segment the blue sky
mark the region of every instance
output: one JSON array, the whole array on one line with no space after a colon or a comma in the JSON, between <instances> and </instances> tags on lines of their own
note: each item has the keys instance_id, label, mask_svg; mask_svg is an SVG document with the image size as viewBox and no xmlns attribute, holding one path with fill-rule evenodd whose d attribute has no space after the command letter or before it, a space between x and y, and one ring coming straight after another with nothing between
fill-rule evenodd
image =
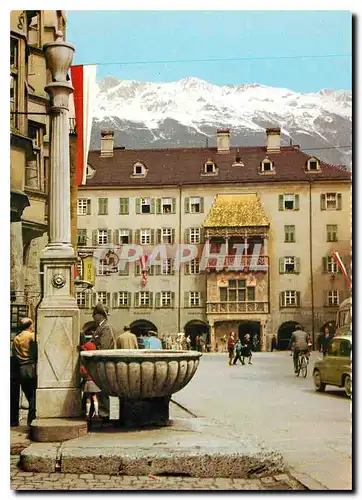
<instances>
[{"instance_id":1,"label":"blue sky","mask_svg":"<svg viewBox=\"0 0 362 500\"><path fill-rule=\"evenodd\" d=\"M74 64L104 63L97 69L97 80L109 74L120 79L132 79L141 81L168 82L189 76L195 76L216 84L234 84L257 83L278 87L285 87L300 92L314 92L324 88L339 90L351 90L352 80L352 57L299 57L308 56L352 55L352 14L348 11L72 11L68 10L67 39L76 45ZM235 61L154 63L150 61L183 61L191 60L219 59L242 59Z\"/></svg>"}]
</instances>

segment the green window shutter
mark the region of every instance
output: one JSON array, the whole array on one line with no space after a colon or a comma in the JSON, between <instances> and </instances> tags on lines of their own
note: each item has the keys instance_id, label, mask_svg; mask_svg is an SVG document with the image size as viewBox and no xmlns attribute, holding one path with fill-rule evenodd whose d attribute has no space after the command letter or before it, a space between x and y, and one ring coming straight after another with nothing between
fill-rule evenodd
<instances>
[{"instance_id":1,"label":"green window shutter","mask_svg":"<svg viewBox=\"0 0 362 500\"><path fill-rule=\"evenodd\" d=\"M295 208L294 207L295 210L299 210L299 194L295 194L295 202L294 206Z\"/></svg>"},{"instance_id":2,"label":"green window shutter","mask_svg":"<svg viewBox=\"0 0 362 500\"><path fill-rule=\"evenodd\" d=\"M176 198L172 198L172 213L175 214L176 212Z\"/></svg>"},{"instance_id":3,"label":"green window shutter","mask_svg":"<svg viewBox=\"0 0 362 500\"><path fill-rule=\"evenodd\" d=\"M161 206L162 201L161 198L157 198L156 201L156 212L157 214L161 214L162 212L162 204Z\"/></svg>"},{"instance_id":4,"label":"green window shutter","mask_svg":"<svg viewBox=\"0 0 362 500\"><path fill-rule=\"evenodd\" d=\"M185 275L189 275L190 273L190 264L188 263L184 263L184 273Z\"/></svg>"},{"instance_id":5,"label":"green window shutter","mask_svg":"<svg viewBox=\"0 0 362 500\"><path fill-rule=\"evenodd\" d=\"M327 257L323 257L322 259L322 263L323 271L325 274L327 271Z\"/></svg>"},{"instance_id":6,"label":"green window shutter","mask_svg":"<svg viewBox=\"0 0 362 500\"><path fill-rule=\"evenodd\" d=\"M153 308L153 292L149 292L149 307L152 308Z\"/></svg>"},{"instance_id":7,"label":"green window shutter","mask_svg":"<svg viewBox=\"0 0 362 500\"><path fill-rule=\"evenodd\" d=\"M184 306L185 308L189 307L189 292L184 292Z\"/></svg>"},{"instance_id":8,"label":"green window shutter","mask_svg":"<svg viewBox=\"0 0 362 500\"><path fill-rule=\"evenodd\" d=\"M132 231L133 230L129 229L129 244L133 243L132 242Z\"/></svg>"},{"instance_id":9,"label":"green window shutter","mask_svg":"<svg viewBox=\"0 0 362 500\"><path fill-rule=\"evenodd\" d=\"M131 307L132 303L132 293L130 292L128 292L128 307Z\"/></svg>"},{"instance_id":10,"label":"green window shutter","mask_svg":"<svg viewBox=\"0 0 362 500\"><path fill-rule=\"evenodd\" d=\"M291 242L295 242L295 226L293 226L290 233L289 241Z\"/></svg>"},{"instance_id":11,"label":"green window shutter","mask_svg":"<svg viewBox=\"0 0 362 500\"><path fill-rule=\"evenodd\" d=\"M140 244L140 230L138 229L136 230L135 231L135 244Z\"/></svg>"},{"instance_id":12,"label":"green window shutter","mask_svg":"<svg viewBox=\"0 0 362 500\"><path fill-rule=\"evenodd\" d=\"M141 268L139 263L137 261L135 264L134 270L135 268L135 274L136 276L140 276L141 274Z\"/></svg>"},{"instance_id":13,"label":"green window shutter","mask_svg":"<svg viewBox=\"0 0 362 500\"><path fill-rule=\"evenodd\" d=\"M162 231L161 229L157 229L156 232L156 244L162 243L161 242Z\"/></svg>"},{"instance_id":14,"label":"green window shutter","mask_svg":"<svg viewBox=\"0 0 362 500\"><path fill-rule=\"evenodd\" d=\"M171 240L171 244L175 244L175 230L173 227L172 231Z\"/></svg>"},{"instance_id":15,"label":"green window shutter","mask_svg":"<svg viewBox=\"0 0 362 500\"><path fill-rule=\"evenodd\" d=\"M284 226L285 240L285 242L289 242L289 231L287 230L287 226Z\"/></svg>"},{"instance_id":16,"label":"green window shutter","mask_svg":"<svg viewBox=\"0 0 362 500\"><path fill-rule=\"evenodd\" d=\"M106 295L107 305L109 307L111 307L111 293L109 292L108 291Z\"/></svg>"},{"instance_id":17,"label":"green window shutter","mask_svg":"<svg viewBox=\"0 0 362 500\"><path fill-rule=\"evenodd\" d=\"M87 215L91 215L91 200L89 199L87 199Z\"/></svg>"},{"instance_id":18,"label":"green window shutter","mask_svg":"<svg viewBox=\"0 0 362 500\"><path fill-rule=\"evenodd\" d=\"M98 244L98 230L93 230L92 233L92 246L97 246Z\"/></svg>"},{"instance_id":19,"label":"green window shutter","mask_svg":"<svg viewBox=\"0 0 362 500\"><path fill-rule=\"evenodd\" d=\"M160 308L161 306L161 293L159 292L158 291L155 295L155 306L156 308Z\"/></svg>"},{"instance_id":20,"label":"green window shutter","mask_svg":"<svg viewBox=\"0 0 362 500\"><path fill-rule=\"evenodd\" d=\"M200 307L203 307L204 305L204 293L202 292L200 292L199 297L199 303Z\"/></svg>"},{"instance_id":21,"label":"green window shutter","mask_svg":"<svg viewBox=\"0 0 362 500\"><path fill-rule=\"evenodd\" d=\"M136 209L136 214L140 214L141 212L141 200L140 198L136 198L136 203L135 201L136 205L135 207Z\"/></svg>"},{"instance_id":22,"label":"green window shutter","mask_svg":"<svg viewBox=\"0 0 362 500\"><path fill-rule=\"evenodd\" d=\"M203 213L204 211L204 199L202 196L200 199L200 213Z\"/></svg>"},{"instance_id":23,"label":"green window shutter","mask_svg":"<svg viewBox=\"0 0 362 500\"><path fill-rule=\"evenodd\" d=\"M153 197L150 201L150 213L153 214L155 213L155 200Z\"/></svg>"},{"instance_id":24,"label":"green window shutter","mask_svg":"<svg viewBox=\"0 0 362 500\"><path fill-rule=\"evenodd\" d=\"M300 295L300 291L297 291L296 294L296 301L297 307L300 307L301 306Z\"/></svg>"},{"instance_id":25,"label":"green window shutter","mask_svg":"<svg viewBox=\"0 0 362 500\"><path fill-rule=\"evenodd\" d=\"M98 215L102 214L102 199L100 198L98 198Z\"/></svg>"},{"instance_id":26,"label":"green window shutter","mask_svg":"<svg viewBox=\"0 0 362 500\"><path fill-rule=\"evenodd\" d=\"M111 243L112 241L112 231L113 230L109 229L107 231L107 243Z\"/></svg>"},{"instance_id":27,"label":"green window shutter","mask_svg":"<svg viewBox=\"0 0 362 500\"><path fill-rule=\"evenodd\" d=\"M284 274L284 257L280 257L279 260L279 272L280 274Z\"/></svg>"},{"instance_id":28,"label":"green window shutter","mask_svg":"<svg viewBox=\"0 0 362 500\"><path fill-rule=\"evenodd\" d=\"M94 307L96 305L97 301L97 293L95 292L93 293L92 294L92 307Z\"/></svg>"},{"instance_id":29,"label":"green window shutter","mask_svg":"<svg viewBox=\"0 0 362 500\"><path fill-rule=\"evenodd\" d=\"M280 292L280 307L284 307L284 293L286 292Z\"/></svg>"},{"instance_id":30,"label":"green window shutter","mask_svg":"<svg viewBox=\"0 0 362 500\"><path fill-rule=\"evenodd\" d=\"M190 230L188 227L186 230L185 228L184 237L184 242L187 244L191 243L190 242Z\"/></svg>"},{"instance_id":31,"label":"green window shutter","mask_svg":"<svg viewBox=\"0 0 362 500\"><path fill-rule=\"evenodd\" d=\"M341 210L342 208L342 195L341 193L337 193L337 210Z\"/></svg>"},{"instance_id":32,"label":"green window shutter","mask_svg":"<svg viewBox=\"0 0 362 500\"><path fill-rule=\"evenodd\" d=\"M151 245L153 245L155 241L155 230L153 229L151 229L151 238L150 236Z\"/></svg>"},{"instance_id":33,"label":"green window shutter","mask_svg":"<svg viewBox=\"0 0 362 500\"><path fill-rule=\"evenodd\" d=\"M172 259L171 262L171 269L170 271L171 275L174 275L175 272L174 267L174 263Z\"/></svg>"},{"instance_id":34,"label":"green window shutter","mask_svg":"<svg viewBox=\"0 0 362 500\"><path fill-rule=\"evenodd\" d=\"M124 215L128 215L129 213L129 198L121 198L119 199L120 203L120 214Z\"/></svg>"},{"instance_id":35,"label":"green window shutter","mask_svg":"<svg viewBox=\"0 0 362 500\"><path fill-rule=\"evenodd\" d=\"M156 275L160 275L161 273L161 265L159 264L154 264L153 266L154 270L154 274Z\"/></svg>"},{"instance_id":36,"label":"green window shutter","mask_svg":"<svg viewBox=\"0 0 362 500\"><path fill-rule=\"evenodd\" d=\"M119 214L123 214L123 198L119 198Z\"/></svg>"},{"instance_id":37,"label":"green window shutter","mask_svg":"<svg viewBox=\"0 0 362 500\"><path fill-rule=\"evenodd\" d=\"M281 193L281 195L279 195L279 210L284 210L284 197Z\"/></svg>"},{"instance_id":38,"label":"green window shutter","mask_svg":"<svg viewBox=\"0 0 362 500\"><path fill-rule=\"evenodd\" d=\"M153 276L155 273L154 265L149 265L147 272L149 276Z\"/></svg>"},{"instance_id":39,"label":"green window shutter","mask_svg":"<svg viewBox=\"0 0 362 500\"><path fill-rule=\"evenodd\" d=\"M200 243L203 244L205 240L205 232L204 228L200 228Z\"/></svg>"},{"instance_id":40,"label":"green window shutter","mask_svg":"<svg viewBox=\"0 0 362 500\"><path fill-rule=\"evenodd\" d=\"M320 200L321 210L326 210L326 196L325 194L321 194Z\"/></svg>"},{"instance_id":41,"label":"green window shutter","mask_svg":"<svg viewBox=\"0 0 362 500\"><path fill-rule=\"evenodd\" d=\"M190 198L188 197L186 197L184 201L184 209L185 213L190 213Z\"/></svg>"},{"instance_id":42,"label":"green window shutter","mask_svg":"<svg viewBox=\"0 0 362 500\"><path fill-rule=\"evenodd\" d=\"M108 215L108 198L105 198L104 201L104 214L107 215Z\"/></svg>"},{"instance_id":43,"label":"green window shutter","mask_svg":"<svg viewBox=\"0 0 362 500\"><path fill-rule=\"evenodd\" d=\"M295 259L295 273L299 274L300 272L300 259L301 258L297 257Z\"/></svg>"},{"instance_id":44,"label":"green window shutter","mask_svg":"<svg viewBox=\"0 0 362 500\"><path fill-rule=\"evenodd\" d=\"M134 303L134 307L140 307L139 296L140 298L139 292L135 292L134 297L135 298Z\"/></svg>"},{"instance_id":45,"label":"green window shutter","mask_svg":"<svg viewBox=\"0 0 362 500\"><path fill-rule=\"evenodd\" d=\"M116 229L114 233L114 242L117 246L120 242L119 237L119 229Z\"/></svg>"},{"instance_id":46,"label":"green window shutter","mask_svg":"<svg viewBox=\"0 0 362 500\"><path fill-rule=\"evenodd\" d=\"M171 306L172 308L175 307L175 293L173 292L171 292Z\"/></svg>"}]
</instances>

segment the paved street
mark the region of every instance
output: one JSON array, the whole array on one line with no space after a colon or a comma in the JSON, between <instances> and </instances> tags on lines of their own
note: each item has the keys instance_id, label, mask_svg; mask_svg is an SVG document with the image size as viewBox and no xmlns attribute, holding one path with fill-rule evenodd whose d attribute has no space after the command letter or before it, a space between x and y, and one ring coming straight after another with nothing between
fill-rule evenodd
<instances>
[{"instance_id":1,"label":"paved street","mask_svg":"<svg viewBox=\"0 0 362 500\"><path fill-rule=\"evenodd\" d=\"M325 394L315 393L311 374L314 361L321 355L313 352L307 379L295 378L292 367L292 359L287 352L253 353L253 365L228 366L227 354L205 354L202 358L197 372L193 380L181 391L172 398L197 415L231 423L240 431L257 435L268 444L281 451L288 465L297 472L306 474L329 489L351 489L351 405L341 389L328 386Z\"/></svg>"}]
</instances>

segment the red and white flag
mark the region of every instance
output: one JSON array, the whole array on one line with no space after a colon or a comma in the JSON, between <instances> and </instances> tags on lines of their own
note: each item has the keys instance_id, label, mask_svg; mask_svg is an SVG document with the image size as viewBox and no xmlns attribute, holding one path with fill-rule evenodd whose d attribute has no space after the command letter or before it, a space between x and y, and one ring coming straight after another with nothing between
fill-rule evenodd
<instances>
[{"instance_id":1,"label":"red and white flag","mask_svg":"<svg viewBox=\"0 0 362 500\"><path fill-rule=\"evenodd\" d=\"M333 259L335 260L340 270L345 277L346 279L348 288L351 288L351 281L349 276L347 272L343 262L338 252L334 251L332 254Z\"/></svg>"},{"instance_id":2,"label":"red and white flag","mask_svg":"<svg viewBox=\"0 0 362 500\"><path fill-rule=\"evenodd\" d=\"M143 255L139 260L140 262L142 279L141 282L142 287L146 286L146 285L148 281L148 268L147 264L148 260L148 255Z\"/></svg>"},{"instance_id":3,"label":"red and white flag","mask_svg":"<svg viewBox=\"0 0 362 500\"><path fill-rule=\"evenodd\" d=\"M73 96L75 112L77 137L76 171L77 186L86 184L86 175L88 154L89 150L93 115L93 106L96 83L96 65L78 65L70 67L71 81L75 91Z\"/></svg>"}]
</instances>

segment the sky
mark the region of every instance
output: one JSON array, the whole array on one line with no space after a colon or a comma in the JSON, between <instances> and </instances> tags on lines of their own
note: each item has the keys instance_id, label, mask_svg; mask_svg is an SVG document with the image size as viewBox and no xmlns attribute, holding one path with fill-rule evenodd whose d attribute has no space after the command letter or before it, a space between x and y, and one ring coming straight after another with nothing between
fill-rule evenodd
<instances>
[{"instance_id":1,"label":"sky","mask_svg":"<svg viewBox=\"0 0 362 500\"><path fill-rule=\"evenodd\" d=\"M287 88L299 92L316 92L322 89L351 90L352 80L352 13L348 11L236 11L78 11L67 10L67 39L77 47L73 64L100 64L97 69L97 80L109 75L121 79L131 79L139 81L168 82L191 76L200 78L219 85L234 84L259 83L270 86Z\"/></svg>"}]
</instances>

